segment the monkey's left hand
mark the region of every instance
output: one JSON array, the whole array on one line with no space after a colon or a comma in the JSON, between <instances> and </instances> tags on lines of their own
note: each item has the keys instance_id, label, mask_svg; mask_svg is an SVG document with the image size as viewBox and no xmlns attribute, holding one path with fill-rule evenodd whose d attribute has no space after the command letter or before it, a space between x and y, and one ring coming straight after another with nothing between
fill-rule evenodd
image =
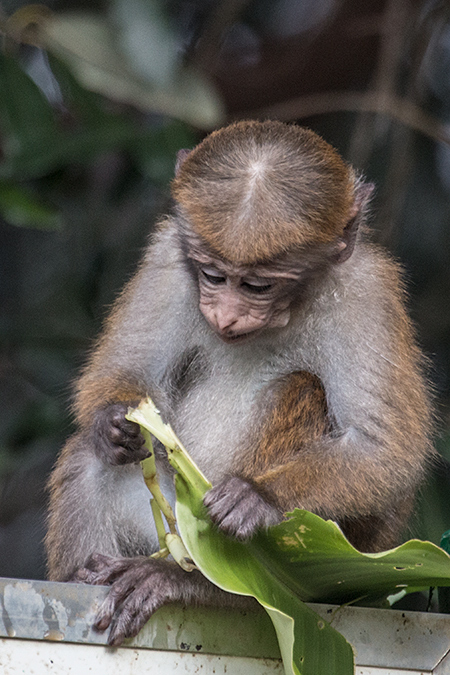
<instances>
[{"instance_id":1,"label":"monkey's left hand","mask_svg":"<svg viewBox=\"0 0 450 675\"><path fill-rule=\"evenodd\" d=\"M281 522L282 516L279 510L267 502L252 484L247 481L236 476L231 476L223 480L209 491L204 498L204 503L212 520L223 532L240 540L245 540L254 535L257 530L264 529Z\"/></svg>"},{"instance_id":2,"label":"monkey's left hand","mask_svg":"<svg viewBox=\"0 0 450 675\"><path fill-rule=\"evenodd\" d=\"M202 576L195 570L188 575L177 564L164 560L157 560L142 556L130 558L112 557L101 554L94 554L88 560L85 567L77 571L71 580L96 585L110 585L111 589L96 615L94 628L101 633L111 626L108 638L108 645L119 646L124 639L136 636L155 611L163 605L175 601L188 602L190 599L184 591L187 576Z\"/></svg>"}]
</instances>

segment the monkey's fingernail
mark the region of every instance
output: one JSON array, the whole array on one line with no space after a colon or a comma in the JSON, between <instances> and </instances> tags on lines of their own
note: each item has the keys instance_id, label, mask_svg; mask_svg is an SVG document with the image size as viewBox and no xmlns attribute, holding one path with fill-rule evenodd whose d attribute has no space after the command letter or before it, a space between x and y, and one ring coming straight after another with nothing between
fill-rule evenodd
<instances>
[{"instance_id":1,"label":"monkey's fingernail","mask_svg":"<svg viewBox=\"0 0 450 675\"><path fill-rule=\"evenodd\" d=\"M119 635L120 636L115 636L113 633L108 639L108 644L113 647L120 646L123 641L123 637Z\"/></svg>"},{"instance_id":2,"label":"monkey's fingernail","mask_svg":"<svg viewBox=\"0 0 450 675\"><path fill-rule=\"evenodd\" d=\"M103 632L107 629L110 624L111 621L109 617L103 617L94 622L94 629L99 632Z\"/></svg>"}]
</instances>

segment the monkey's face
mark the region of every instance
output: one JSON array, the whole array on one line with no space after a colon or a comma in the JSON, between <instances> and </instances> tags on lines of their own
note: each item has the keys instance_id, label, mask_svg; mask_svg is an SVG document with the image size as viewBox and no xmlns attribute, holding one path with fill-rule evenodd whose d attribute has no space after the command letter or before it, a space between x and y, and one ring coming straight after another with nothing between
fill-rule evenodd
<instances>
[{"instance_id":1,"label":"monkey's face","mask_svg":"<svg viewBox=\"0 0 450 675\"><path fill-rule=\"evenodd\" d=\"M289 291L292 287L291 275L265 267L244 268L207 256L201 256L193 260L197 272L199 291L199 308L210 326L223 341L232 343L244 340L266 328L283 327L289 323L291 302Z\"/></svg>"}]
</instances>

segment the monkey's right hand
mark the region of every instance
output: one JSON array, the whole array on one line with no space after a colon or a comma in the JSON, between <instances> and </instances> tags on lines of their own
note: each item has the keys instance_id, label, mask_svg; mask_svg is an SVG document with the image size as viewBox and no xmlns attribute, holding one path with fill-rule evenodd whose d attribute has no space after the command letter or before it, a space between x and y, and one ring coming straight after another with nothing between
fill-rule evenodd
<instances>
[{"instance_id":1,"label":"monkey's right hand","mask_svg":"<svg viewBox=\"0 0 450 675\"><path fill-rule=\"evenodd\" d=\"M97 455L103 462L115 466L138 462L149 456L149 451L144 445L144 438L141 433L139 425L124 418L129 408L137 406L136 402L126 403L122 402L109 405L96 413L92 429L94 447Z\"/></svg>"}]
</instances>

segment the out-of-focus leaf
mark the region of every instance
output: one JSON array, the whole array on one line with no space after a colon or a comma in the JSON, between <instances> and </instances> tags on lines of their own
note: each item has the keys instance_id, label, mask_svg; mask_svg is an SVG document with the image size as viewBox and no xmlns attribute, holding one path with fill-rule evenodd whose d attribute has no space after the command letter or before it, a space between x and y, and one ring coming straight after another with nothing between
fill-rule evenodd
<instances>
[{"instance_id":1,"label":"out-of-focus leaf","mask_svg":"<svg viewBox=\"0 0 450 675\"><path fill-rule=\"evenodd\" d=\"M84 163L91 160L102 152L114 149L123 148L135 153L139 162L147 162L153 169L152 176L164 181L168 180L168 150L173 144L164 125L157 129L144 129L123 115L107 111L99 95L82 88L64 64L53 57L51 64L67 102L75 117L74 127L62 127L52 107L36 84L22 70L16 61L10 57L0 54L0 128L3 156L0 166L0 177L7 179L25 179L43 176L61 167L74 162ZM27 205L24 194L21 204L16 200L13 205L13 194L6 188L4 208L10 208L7 220L16 224L33 225L30 201ZM56 223L51 217L51 211L43 206L39 210L36 205L35 215L38 225L45 227L55 227ZM164 167L158 166L156 153L154 162L149 158L157 148L165 159ZM170 158L173 167L176 148L174 148ZM159 168L164 175L160 177Z\"/></svg>"},{"instance_id":2,"label":"out-of-focus leaf","mask_svg":"<svg viewBox=\"0 0 450 675\"><path fill-rule=\"evenodd\" d=\"M56 123L52 108L44 95L34 83L21 69L17 62L12 58L0 52L0 127L3 157L0 172L1 176L11 176L19 167L24 170L21 174L21 179L31 174L38 175L44 172L51 163L56 148L61 143L61 135Z\"/></svg>"},{"instance_id":3,"label":"out-of-focus leaf","mask_svg":"<svg viewBox=\"0 0 450 675\"><path fill-rule=\"evenodd\" d=\"M37 26L43 21L49 18L51 14L50 8L42 4L36 3L30 3L19 8L5 21L4 31L8 38L12 38L17 43L22 42L28 44L39 45L37 30Z\"/></svg>"},{"instance_id":4,"label":"out-of-focus leaf","mask_svg":"<svg viewBox=\"0 0 450 675\"><path fill-rule=\"evenodd\" d=\"M40 229L57 229L61 224L61 218L59 212L44 204L38 199L34 197L25 189L16 184L0 181L0 211L5 220L11 224L24 227L30 227Z\"/></svg>"},{"instance_id":5,"label":"out-of-focus leaf","mask_svg":"<svg viewBox=\"0 0 450 675\"><path fill-rule=\"evenodd\" d=\"M165 185L173 178L174 174L177 151L183 148L192 148L198 143L198 137L184 123L173 120L153 130L152 135L148 134L128 146L129 151L145 176L149 176L152 181Z\"/></svg>"},{"instance_id":6,"label":"out-of-focus leaf","mask_svg":"<svg viewBox=\"0 0 450 675\"><path fill-rule=\"evenodd\" d=\"M65 104L75 119L77 124L89 127L98 128L105 125L109 127L113 125L132 127L131 122L122 115L118 114L114 111L107 109L104 98L98 94L84 88L75 77L72 71L65 62L49 53L48 59L51 70L59 85L62 95Z\"/></svg>"},{"instance_id":7,"label":"out-of-focus leaf","mask_svg":"<svg viewBox=\"0 0 450 675\"><path fill-rule=\"evenodd\" d=\"M66 64L56 57L50 57L50 65L62 91L65 102L85 129L77 135L77 148L86 147L86 153L92 152L93 147L98 153L101 139L105 139L104 145L107 150L106 135L110 136L109 148L126 148L142 172L156 182L166 185L174 175L175 159L177 151L181 148L192 148L198 141L198 137L184 123L177 120L164 120L144 130L123 115L119 115L106 109L103 98L98 94L88 90L81 86ZM79 136L86 138L85 143Z\"/></svg>"},{"instance_id":8,"label":"out-of-focus leaf","mask_svg":"<svg viewBox=\"0 0 450 675\"><path fill-rule=\"evenodd\" d=\"M151 83L133 70L133 64L127 62L126 55L120 51L115 31L103 20L94 14L77 12L53 17L42 26L42 38L45 46L66 61L83 85L114 100L132 104L144 110L162 113L188 122L198 127L210 128L218 124L223 118L220 102L210 86L191 68L181 68L166 86L161 86L156 82Z\"/></svg>"},{"instance_id":9,"label":"out-of-focus leaf","mask_svg":"<svg viewBox=\"0 0 450 675\"><path fill-rule=\"evenodd\" d=\"M115 20L117 31L117 37L121 48L134 71L148 82L163 87L170 87L172 81L176 75L179 64L178 59L178 44L175 33L171 30L164 12L164 8L160 0L112 0L112 15Z\"/></svg>"}]
</instances>

